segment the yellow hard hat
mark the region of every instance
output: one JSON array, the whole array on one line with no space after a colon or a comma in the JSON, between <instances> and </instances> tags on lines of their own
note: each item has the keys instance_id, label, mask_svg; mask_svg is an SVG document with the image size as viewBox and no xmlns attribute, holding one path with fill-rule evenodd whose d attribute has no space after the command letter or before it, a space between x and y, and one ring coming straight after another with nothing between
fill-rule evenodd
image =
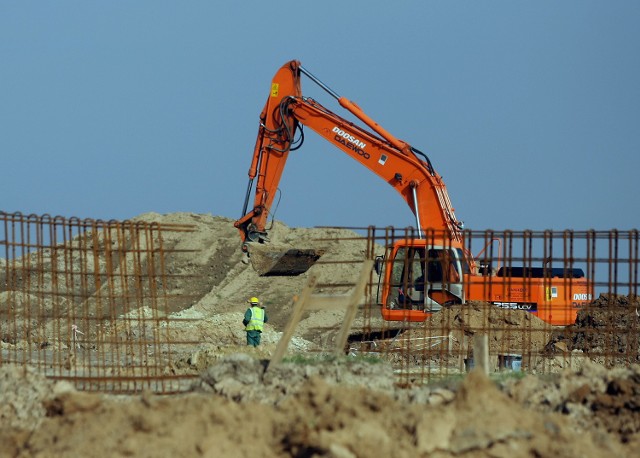
<instances>
[{"instance_id":1,"label":"yellow hard hat","mask_svg":"<svg viewBox=\"0 0 640 458\"><path fill-rule=\"evenodd\" d=\"M259 299L256 297L252 297L246 302L248 302L252 304L259 304Z\"/></svg>"}]
</instances>

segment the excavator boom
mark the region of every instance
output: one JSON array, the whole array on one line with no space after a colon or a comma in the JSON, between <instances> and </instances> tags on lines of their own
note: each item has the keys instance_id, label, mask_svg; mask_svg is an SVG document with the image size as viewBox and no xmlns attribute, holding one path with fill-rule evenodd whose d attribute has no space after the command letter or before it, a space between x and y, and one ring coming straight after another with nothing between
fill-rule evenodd
<instances>
[{"instance_id":1,"label":"excavator boom","mask_svg":"<svg viewBox=\"0 0 640 458\"><path fill-rule=\"evenodd\" d=\"M261 113L259 129L249 173L249 183L243 209L243 216L235 222L246 251L254 258L254 268L259 263L262 276L290 270L279 266L296 265L290 272L302 273L320 256L305 250L306 256L276 255L257 249L255 243L262 244L269 242L267 226L268 219L273 216L272 209L277 189L290 152L300 147L302 139L302 127L308 127L373 172L395 189L405 201L416 217L416 225L420 231L426 228L441 230L457 242L461 242L461 225L456 218L444 183L425 155L407 143L394 137L365 113L353 102L338 95L294 60L282 66L272 80L269 96ZM364 128L334 113L315 100L302 95L300 79L303 73L335 98L340 105L364 123ZM271 269L265 267L270 259L273 265ZM254 197L252 209L249 205L252 193Z\"/></svg>"}]
</instances>

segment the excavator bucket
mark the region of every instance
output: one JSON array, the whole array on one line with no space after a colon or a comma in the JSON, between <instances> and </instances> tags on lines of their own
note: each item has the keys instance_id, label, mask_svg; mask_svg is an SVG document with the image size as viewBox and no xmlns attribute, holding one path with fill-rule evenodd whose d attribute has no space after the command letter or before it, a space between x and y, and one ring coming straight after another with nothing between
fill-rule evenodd
<instances>
[{"instance_id":1,"label":"excavator bucket","mask_svg":"<svg viewBox=\"0 0 640 458\"><path fill-rule=\"evenodd\" d=\"M250 247L249 258L254 269L261 276L297 276L307 271L324 254L324 250L320 249L302 249L290 248L278 249L270 246L259 245Z\"/></svg>"}]
</instances>

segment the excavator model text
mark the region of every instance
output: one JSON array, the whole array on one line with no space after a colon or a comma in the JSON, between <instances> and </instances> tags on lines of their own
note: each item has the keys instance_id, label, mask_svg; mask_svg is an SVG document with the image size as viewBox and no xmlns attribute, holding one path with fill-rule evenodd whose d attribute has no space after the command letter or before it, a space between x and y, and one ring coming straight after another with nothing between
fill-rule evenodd
<instances>
[{"instance_id":1,"label":"excavator model text","mask_svg":"<svg viewBox=\"0 0 640 458\"><path fill-rule=\"evenodd\" d=\"M548 266L523 268L507 267L495 271L476 261L465 248L462 224L457 220L444 182L424 153L389 133L366 114L353 102L338 95L294 60L282 66L272 80L269 96L260 116L259 131L249 172L249 180L242 217L234 223L239 231L244 250L250 255L254 266L263 275L297 275L307 270L323 253L312 249L294 249L269 257L269 250L259 249L268 243L267 222L289 153L300 147L304 138L303 127L308 127L377 175L398 192L416 217L417 237L400 240L387 247L385 256L376 263L380 284L378 301L384 319L398 321L422 321L445 306L473 301L484 301L503 308L527 310L554 325L573 324L578 309L592 301L592 289L581 269L552 268ZM340 105L365 124L364 128L332 112L313 99L302 95L300 77L304 74L337 100ZM248 208L253 193L253 207Z\"/></svg>"}]
</instances>

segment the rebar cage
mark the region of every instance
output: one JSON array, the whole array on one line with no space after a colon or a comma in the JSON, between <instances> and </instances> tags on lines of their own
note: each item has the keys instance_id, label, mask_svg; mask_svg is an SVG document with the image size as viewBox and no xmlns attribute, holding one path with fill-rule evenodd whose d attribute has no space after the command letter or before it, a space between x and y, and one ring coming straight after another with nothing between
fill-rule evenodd
<instances>
[{"instance_id":1,"label":"rebar cage","mask_svg":"<svg viewBox=\"0 0 640 458\"><path fill-rule=\"evenodd\" d=\"M167 234L192 231L189 225L151 223L140 221L111 221L0 213L0 363L14 363L35 366L49 378L71 380L78 389L120 392L147 390L162 392L181 391L192 375L174 375L171 370L174 346L186 344L171 339L171 320L167 318L174 303L189 300L184 294L174 295L169 288L173 277L165 266L166 259L174 250L164 245Z\"/></svg>"},{"instance_id":2,"label":"rebar cage","mask_svg":"<svg viewBox=\"0 0 640 458\"><path fill-rule=\"evenodd\" d=\"M193 225L140 221L106 221L0 212L0 363L34 367L51 379L71 381L79 390L127 393L145 390L166 394L189 390L200 378L196 370L176 370L177 356L196 351L202 342L173 331L182 322L202 318L182 313L203 296L176 286L199 274L173 265L176 255L189 258L192 252L174 241L195 231ZM446 305L419 321L382 319L381 311L389 305L381 295L386 288L384 270L390 268L389 250L398 240L413 240L418 236L412 228L349 228L349 237L342 231L330 242L362 244L357 256L325 256L316 263L331 270L347 266L352 276L314 283L315 291L330 295L322 302L331 303L331 294L344 295L356 288L356 278L366 278L365 292L358 305L345 348L338 350L349 358L375 358L392 364L399 385L411 385L466 372L475 365L473 337L487 336L491 371L524 371L535 374L545 374L582 366L587 360L609 367L640 364L638 278L639 231L465 231L463 251L475 262L476 272L486 276L482 287L498 292L516 286L524 291L531 288L531 278L537 271L543 282L555 274L568 283L576 270L583 272L590 292L589 305L572 311L571 322L556 326L527 309L494 301L463 301ZM320 353L335 353L336 327L322 331L323 338L312 351ZM364 260L377 260L375 269L365 276L357 273ZM442 235L425 232L422 237L443 240ZM546 300L552 301L552 288L548 286ZM501 267L512 275L495 275ZM300 291L290 291L292 299Z\"/></svg>"}]
</instances>

